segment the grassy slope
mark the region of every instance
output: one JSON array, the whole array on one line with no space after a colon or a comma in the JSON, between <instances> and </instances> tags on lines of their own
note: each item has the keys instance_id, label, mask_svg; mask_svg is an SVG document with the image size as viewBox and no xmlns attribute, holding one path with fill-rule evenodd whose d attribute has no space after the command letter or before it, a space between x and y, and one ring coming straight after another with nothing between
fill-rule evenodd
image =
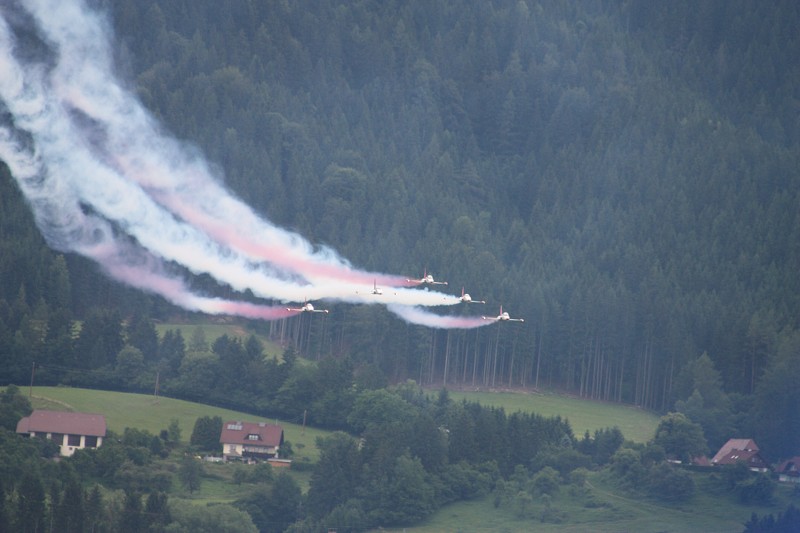
<instances>
[{"instance_id":1,"label":"grassy slope","mask_svg":"<svg viewBox=\"0 0 800 533\"><path fill-rule=\"evenodd\" d=\"M565 486L551 504L562 513L564 523L542 523L540 519L544 506L538 498L521 518L512 502L495 509L493 494L475 501L461 502L446 506L421 525L404 531L419 533L448 532L472 533L537 531L558 533L638 531L643 533L672 532L740 532L754 511L760 515L783 512L792 501L796 506L800 503L798 496L791 496L791 487L779 486L772 506L740 506L731 495L720 492L708 474L695 473L696 495L687 503L672 505L627 494L604 481L601 475L592 473L587 494L575 496ZM552 394L509 392L475 392L447 391L454 400L476 401L484 405L503 407L507 413L518 411L534 412L547 416L559 415L568 419L577 437L581 437L584 432L617 425L627 439L642 443L652 439L660 417L655 414L625 405L590 401Z\"/></svg>"},{"instance_id":2,"label":"grassy slope","mask_svg":"<svg viewBox=\"0 0 800 533\"><path fill-rule=\"evenodd\" d=\"M521 518L512 502L495 509L492 495L473 501L461 502L445 507L420 526L403 529L417 533L446 532L540 531L565 533L590 531L603 532L640 531L644 533L668 531L691 532L717 532L740 531L752 512L763 514L783 512L790 500L789 487L779 487L774 506L745 507L736 504L730 496L714 493L707 477L696 475L697 492L692 501L679 505L669 505L653 501L637 499L610 486L597 474L591 474L588 494L572 495L565 486L552 503L565 519L565 524L543 523L539 520L544 507L538 498ZM35 408L66 409L105 413L111 431L120 432L126 427L136 427L156 433L165 428L173 418L178 419L183 432L183 440L188 441L195 420L200 416L220 416L224 419L260 420L247 414L185 401L146 395L57 387L33 387L33 403ZM634 432L633 440L648 440L657 422L657 417L625 406L598 403L551 395L533 395L513 393L454 393L453 398L479 401L483 404L503 406L509 413L517 410L534 411L546 415L561 414L582 430L618 425L629 439L626 427L640 428L641 436ZM245 492L248 487L231 484L233 465L205 465L206 475L200 491L191 496L176 486L172 497L186 498L199 503L232 501ZM295 446L295 460L316 461L319 455L313 440L326 432L279 421L286 431L286 438ZM308 488L309 472L292 472L304 491Z\"/></svg>"},{"instance_id":3,"label":"grassy slope","mask_svg":"<svg viewBox=\"0 0 800 533\"><path fill-rule=\"evenodd\" d=\"M240 412L186 401L148 395L59 387L33 387L33 407L38 408L102 413L105 415L109 429L117 433L123 432L126 427L144 429L156 434L167 427L172 419L177 419L182 432L182 440L188 442L196 420L202 416L219 416L226 420L240 420L275 423L275 419L266 419ZM284 429L286 440L290 441L295 452L294 461L317 462L319 452L315 444L316 437L326 435L331 432L310 428L303 429L301 425L278 420Z\"/></svg>"},{"instance_id":4,"label":"grassy slope","mask_svg":"<svg viewBox=\"0 0 800 533\"><path fill-rule=\"evenodd\" d=\"M560 395L539 393L503 392L476 392L448 391L451 398L458 400L476 401L483 405L503 407L508 414L518 411L534 412L544 416L553 416L558 415L568 420L576 437L581 438L587 429L591 434L597 429L616 426L620 429L626 439L643 443L653 438L659 419L657 415L634 407L621 404L593 401Z\"/></svg>"},{"instance_id":5,"label":"grassy slope","mask_svg":"<svg viewBox=\"0 0 800 533\"><path fill-rule=\"evenodd\" d=\"M61 387L33 387L34 407L39 408L61 409L104 413L110 430L120 433L128 426L147 430L155 434L167 427L173 418L179 420L183 441L188 441L197 418L201 416L221 416L224 420L237 419L261 421L258 417L226 409L163 397L156 398L150 395L113 392ZM532 411L548 416L557 414L569 420L577 437L586 429L591 430L617 425L626 437L639 443L651 439L659 419L653 414L623 405L593 402L562 396L538 394L502 393L450 392L451 397L456 400L465 399L487 405L503 406L507 412L522 411ZM304 432L301 425L279 421L284 426L286 438L293 444L296 460L315 462L319 458L314 439L329 432L307 427ZM276 420L263 420L271 423Z\"/></svg>"},{"instance_id":6,"label":"grassy slope","mask_svg":"<svg viewBox=\"0 0 800 533\"><path fill-rule=\"evenodd\" d=\"M722 533L743 531L745 523L755 511L758 515L782 513L790 503L798 504L798 496L791 496L791 487L779 486L772 505L739 505L731 495L720 492L718 486L711 482L708 474L693 473L697 487L695 496L688 502L680 504L669 504L626 493L608 484L600 473L591 473L586 491L574 495L568 487L562 486L560 493L551 500L563 523L545 522L540 521L544 506L538 496L522 517L512 501L495 508L493 494L475 501L457 503L445 507L420 526L403 529L409 533L458 532L463 533L513 532L574 533L594 532L601 533L634 532L645 533L676 532L687 533Z\"/></svg>"}]
</instances>

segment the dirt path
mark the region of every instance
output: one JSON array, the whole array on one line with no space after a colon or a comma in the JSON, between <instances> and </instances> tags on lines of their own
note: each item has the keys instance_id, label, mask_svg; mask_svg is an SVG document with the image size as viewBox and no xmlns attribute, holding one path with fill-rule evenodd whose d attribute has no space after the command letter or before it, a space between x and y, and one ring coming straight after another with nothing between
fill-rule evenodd
<instances>
[{"instance_id":1,"label":"dirt path","mask_svg":"<svg viewBox=\"0 0 800 533\"><path fill-rule=\"evenodd\" d=\"M67 403L62 401L47 397L42 396L32 395L32 398L34 398L52 403L63 406L66 410L71 411L75 411L74 407Z\"/></svg>"}]
</instances>

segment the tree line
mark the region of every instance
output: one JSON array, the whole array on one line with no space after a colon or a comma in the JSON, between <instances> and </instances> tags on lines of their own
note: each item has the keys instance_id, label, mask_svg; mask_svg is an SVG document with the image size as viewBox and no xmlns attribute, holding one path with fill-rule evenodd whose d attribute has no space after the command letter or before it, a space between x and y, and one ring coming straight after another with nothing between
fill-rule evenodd
<instances>
[{"instance_id":1,"label":"tree line","mask_svg":"<svg viewBox=\"0 0 800 533\"><path fill-rule=\"evenodd\" d=\"M114 0L101 3L109 10L119 68L146 105L174 134L197 144L224 172L227 185L272 221L297 230L316 243L329 244L361 267L412 274L424 267L527 319L525 324L468 331L433 331L406 325L382 310L335 305L325 321L303 317L268 325L270 335L291 340L302 354L319 359L345 355L378 380L456 386L557 388L589 398L622 401L666 412L680 406L718 436L737 429L769 441L777 456L796 453L797 404L798 254L798 120L792 110L798 75L790 44L800 15L796 3L679 2L657 8L638 2L590 2L567 6L554 2L324 2L284 4ZM140 365L152 364L152 351L125 352L115 324L134 315L164 319L179 312L166 303L105 281L84 260L47 251L5 169L0 180L0 355L5 382L26 383L34 360L73 383L90 381L72 369L106 369L102 382L121 388L134 387ZM685 384L705 353L726 400L711 399ZM200 353L194 354L197 383L207 383L217 361ZM192 282L209 293L231 292L203 278ZM177 355L164 370L167 382L181 370ZM170 385L189 397L194 393L190 379ZM276 389L269 388L265 402L274 409ZM250 364L247 352L229 360Z\"/></svg>"},{"instance_id":2,"label":"tree line","mask_svg":"<svg viewBox=\"0 0 800 533\"><path fill-rule=\"evenodd\" d=\"M198 453L220 453L219 435L224 422L218 417L198 417L187 446L176 419L158 434L127 427L120 435L110 431L99 448L78 450L70 457L53 462L59 448L48 439L23 437L12 432L19 418L31 413L30 401L11 385L0 394L0 472L0 528L18 531L196 531L325 532L332 528L347 532L417 524L447 503L489 496L497 508L506 509L520 518L560 524L569 518L556 499L563 492L586 507L598 507L597 494L587 481L590 471L632 498L648 497L669 503L690 502L695 493L695 475L667 462L667 456L686 460L705 450L702 427L679 412L662 417L653 439L644 445L626 441L619 428L604 428L577 439L566 420L485 407L471 402L451 400L445 390L432 396L411 382L388 388L358 390L352 403L342 407L349 432L337 431L317 440L321 458L313 465L294 464L293 468L312 470L305 495L293 476L284 471L276 473L269 464L228 466L231 483L248 488L232 503L205 506L185 501L203 485L207 475ZM775 484L767 474L754 474L742 463L732 467L722 467L703 484L706 492L748 504L772 504ZM746 527L771 527L773 516L754 516Z\"/></svg>"}]
</instances>

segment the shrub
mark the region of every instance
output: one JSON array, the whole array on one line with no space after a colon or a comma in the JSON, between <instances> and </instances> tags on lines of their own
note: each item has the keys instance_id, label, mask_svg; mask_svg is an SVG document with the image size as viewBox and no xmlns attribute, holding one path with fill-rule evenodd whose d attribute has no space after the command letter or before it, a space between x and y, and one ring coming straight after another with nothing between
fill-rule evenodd
<instances>
[{"instance_id":1,"label":"shrub","mask_svg":"<svg viewBox=\"0 0 800 533\"><path fill-rule=\"evenodd\" d=\"M685 501L693 496L695 489L694 481L690 474L684 470L673 466L665 462L662 462L651 467L648 473L648 488L651 495L666 501Z\"/></svg>"}]
</instances>

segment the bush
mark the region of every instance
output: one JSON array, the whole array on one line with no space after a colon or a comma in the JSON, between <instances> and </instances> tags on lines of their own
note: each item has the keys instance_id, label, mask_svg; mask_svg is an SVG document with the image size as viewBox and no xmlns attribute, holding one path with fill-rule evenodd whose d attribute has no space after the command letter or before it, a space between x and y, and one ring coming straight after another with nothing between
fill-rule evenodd
<instances>
[{"instance_id":1,"label":"bush","mask_svg":"<svg viewBox=\"0 0 800 533\"><path fill-rule=\"evenodd\" d=\"M486 494L490 491L491 483L491 479L489 475L478 471L467 463L463 462L455 465L447 465L439 476L442 483L442 494L441 502L444 503L451 501L467 499L477 497Z\"/></svg>"},{"instance_id":2,"label":"bush","mask_svg":"<svg viewBox=\"0 0 800 533\"><path fill-rule=\"evenodd\" d=\"M576 449L570 448L554 448L538 453L531 464L532 469L536 471L548 466L557 470L562 477L566 478L570 472L576 468L582 467L587 468L591 467L592 462L592 458L588 455Z\"/></svg>"},{"instance_id":3,"label":"bush","mask_svg":"<svg viewBox=\"0 0 800 533\"><path fill-rule=\"evenodd\" d=\"M32 408L29 399L21 393L18 387L12 384L7 386L4 391L0 394L0 427L7 429L11 431L15 431L18 423L21 418L31 414Z\"/></svg>"},{"instance_id":4,"label":"bush","mask_svg":"<svg viewBox=\"0 0 800 533\"><path fill-rule=\"evenodd\" d=\"M545 467L533 477L532 485L535 491L540 494L554 495L558 493L560 488L560 476L556 470L550 467Z\"/></svg>"},{"instance_id":5,"label":"bush","mask_svg":"<svg viewBox=\"0 0 800 533\"><path fill-rule=\"evenodd\" d=\"M775 487L775 483L766 473L760 473L738 483L734 489L737 494L740 501L747 504L754 503L764 504L771 502Z\"/></svg>"},{"instance_id":6,"label":"bush","mask_svg":"<svg viewBox=\"0 0 800 533\"><path fill-rule=\"evenodd\" d=\"M569 480L570 484L580 488L584 487L585 484L588 477L588 472L589 472L586 468L580 467L575 469L571 472L569 476Z\"/></svg>"},{"instance_id":7,"label":"bush","mask_svg":"<svg viewBox=\"0 0 800 533\"><path fill-rule=\"evenodd\" d=\"M247 481L251 483L265 483L274 479L273 467L268 463L260 463L251 467L247 473ZM236 468L242 468L241 466Z\"/></svg>"},{"instance_id":8,"label":"bush","mask_svg":"<svg viewBox=\"0 0 800 533\"><path fill-rule=\"evenodd\" d=\"M694 481L690 474L684 470L673 466L665 462L662 462L651 467L648 473L648 488L651 495L665 501L686 501L694 495L695 487Z\"/></svg>"},{"instance_id":9,"label":"bush","mask_svg":"<svg viewBox=\"0 0 800 533\"><path fill-rule=\"evenodd\" d=\"M196 420L190 440L190 444L201 450L212 452L221 452L220 438L223 422L220 416L211 417L207 416L203 416Z\"/></svg>"},{"instance_id":10,"label":"bush","mask_svg":"<svg viewBox=\"0 0 800 533\"><path fill-rule=\"evenodd\" d=\"M618 477L623 483L635 488L640 486L646 476L646 471L641 463L641 457L638 451L628 448L622 447L612 457L609 467L610 471Z\"/></svg>"}]
</instances>

